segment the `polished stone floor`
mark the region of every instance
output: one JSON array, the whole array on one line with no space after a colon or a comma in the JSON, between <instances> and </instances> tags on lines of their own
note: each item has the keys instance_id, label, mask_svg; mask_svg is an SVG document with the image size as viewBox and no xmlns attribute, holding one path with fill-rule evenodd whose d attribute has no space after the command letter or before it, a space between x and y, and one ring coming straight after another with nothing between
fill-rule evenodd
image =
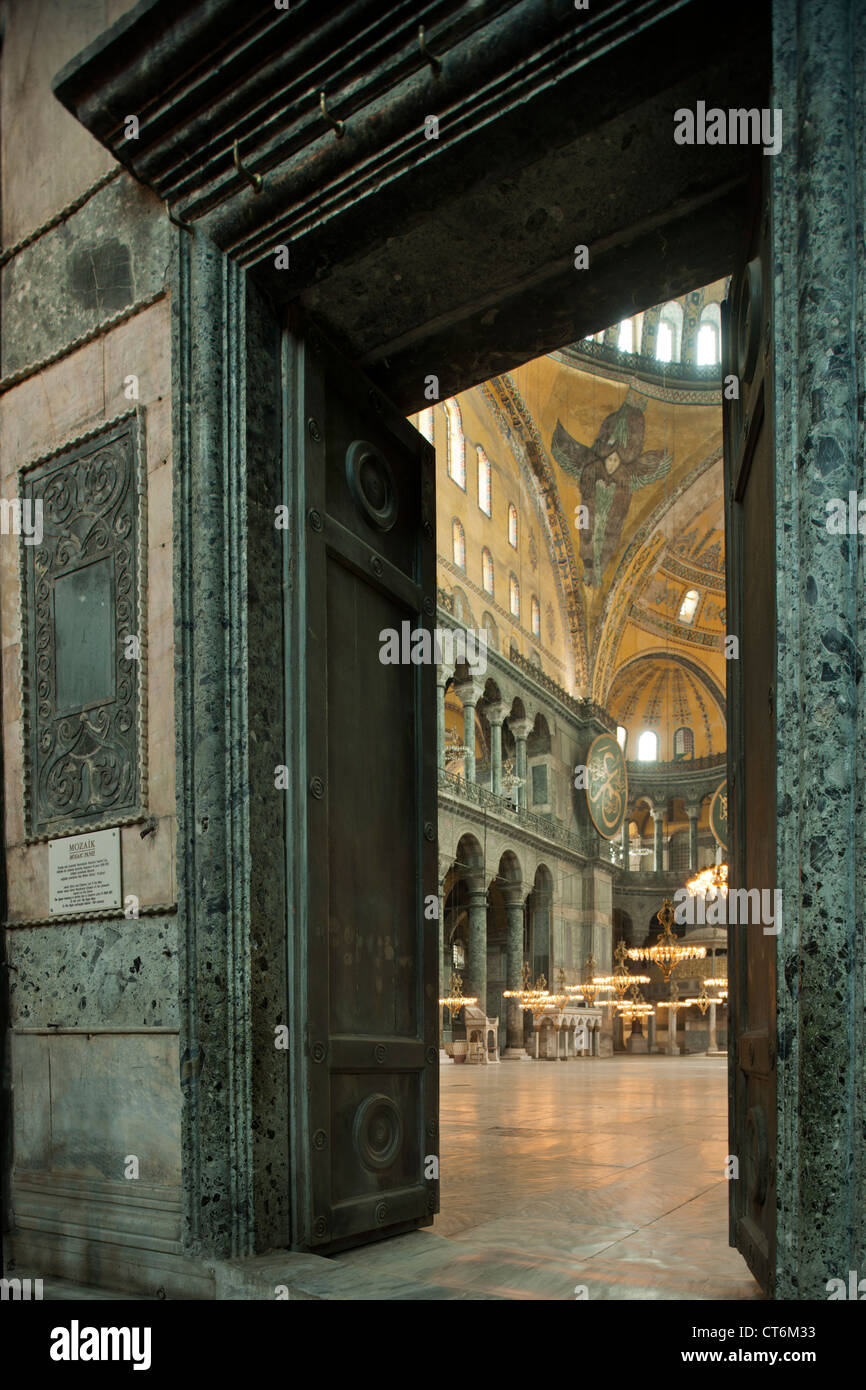
<instances>
[{"instance_id":1,"label":"polished stone floor","mask_svg":"<svg viewBox=\"0 0 866 1390\"><path fill-rule=\"evenodd\" d=\"M577 1286L585 1286L589 1300L670 1299L742 1300L762 1297L743 1260L727 1243L727 1068L725 1059L619 1056L585 1061L506 1063L481 1067L453 1064L441 1067L441 1211L432 1228L339 1256L341 1262L435 1287L435 1298L575 1299Z\"/></svg>"}]
</instances>

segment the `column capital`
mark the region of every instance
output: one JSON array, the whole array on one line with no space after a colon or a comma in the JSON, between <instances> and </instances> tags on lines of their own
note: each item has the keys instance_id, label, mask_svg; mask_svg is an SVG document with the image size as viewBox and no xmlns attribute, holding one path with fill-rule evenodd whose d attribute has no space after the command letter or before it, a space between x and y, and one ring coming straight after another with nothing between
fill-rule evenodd
<instances>
[{"instance_id":1,"label":"column capital","mask_svg":"<svg viewBox=\"0 0 866 1390\"><path fill-rule=\"evenodd\" d=\"M464 876L467 887L467 895L470 906L480 906L479 898L486 906L487 898L487 887L483 873L479 871L475 873L468 873Z\"/></svg>"},{"instance_id":2,"label":"column capital","mask_svg":"<svg viewBox=\"0 0 866 1390\"><path fill-rule=\"evenodd\" d=\"M507 715L507 707L504 702L500 701L486 704L484 711L490 725L496 727L501 727Z\"/></svg>"},{"instance_id":3,"label":"column capital","mask_svg":"<svg viewBox=\"0 0 866 1390\"><path fill-rule=\"evenodd\" d=\"M526 739L534 726L534 721L526 717L521 718L508 718L508 726L515 740Z\"/></svg>"},{"instance_id":4,"label":"column capital","mask_svg":"<svg viewBox=\"0 0 866 1390\"><path fill-rule=\"evenodd\" d=\"M484 684L472 678L454 683L454 689L463 706L476 705L483 693Z\"/></svg>"},{"instance_id":5,"label":"column capital","mask_svg":"<svg viewBox=\"0 0 866 1390\"><path fill-rule=\"evenodd\" d=\"M702 805L702 801L695 802L685 802L685 808L688 819L698 819L700 815Z\"/></svg>"},{"instance_id":6,"label":"column capital","mask_svg":"<svg viewBox=\"0 0 866 1390\"><path fill-rule=\"evenodd\" d=\"M448 681L454 674L455 668L455 664L439 663L436 668L436 681L437 685L444 687Z\"/></svg>"},{"instance_id":7,"label":"column capital","mask_svg":"<svg viewBox=\"0 0 866 1390\"><path fill-rule=\"evenodd\" d=\"M510 882L508 883L499 885L506 907L522 906L526 895L525 886L522 882Z\"/></svg>"}]
</instances>

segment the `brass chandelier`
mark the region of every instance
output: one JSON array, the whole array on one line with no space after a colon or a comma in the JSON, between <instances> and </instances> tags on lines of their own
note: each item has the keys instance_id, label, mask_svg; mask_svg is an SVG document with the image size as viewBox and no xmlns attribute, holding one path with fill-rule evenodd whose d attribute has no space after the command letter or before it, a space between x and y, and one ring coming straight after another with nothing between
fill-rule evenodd
<instances>
[{"instance_id":1,"label":"brass chandelier","mask_svg":"<svg viewBox=\"0 0 866 1390\"><path fill-rule=\"evenodd\" d=\"M626 953L631 960L651 961L657 965L660 970L665 983L669 983L674 969L682 961L706 958L706 947L698 946L683 946L678 944L672 930L674 914L672 901L666 898L657 915L663 929L656 945L648 948L631 948Z\"/></svg>"},{"instance_id":2,"label":"brass chandelier","mask_svg":"<svg viewBox=\"0 0 866 1390\"><path fill-rule=\"evenodd\" d=\"M686 888L693 897L704 896L710 891L715 896L726 897L728 892L728 864L721 863L709 867L699 872L686 882Z\"/></svg>"},{"instance_id":3,"label":"brass chandelier","mask_svg":"<svg viewBox=\"0 0 866 1390\"><path fill-rule=\"evenodd\" d=\"M478 1001L477 997L465 997L462 993L462 976L452 971L449 982L449 993L446 997L438 999L439 1005L448 1008L451 1015L452 1022L461 1009L466 1005L475 1005Z\"/></svg>"}]
</instances>

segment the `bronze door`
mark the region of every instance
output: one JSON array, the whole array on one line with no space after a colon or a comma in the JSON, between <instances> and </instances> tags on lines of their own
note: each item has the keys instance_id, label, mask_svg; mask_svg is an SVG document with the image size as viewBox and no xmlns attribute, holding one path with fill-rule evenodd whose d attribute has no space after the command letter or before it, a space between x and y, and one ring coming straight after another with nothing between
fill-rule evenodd
<instances>
[{"instance_id":1,"label":"bronze door","mask_svg":"<svg viewBox=\"0 0 866 1390\"><path fill-rule=\"evenodd\" d=\"M432 664L383 663L389 631L396 633L401 657L421 652L415 633L435 627L435 476L433 448L360 373L341 360L317 332L293 326L286 336L286 473L295 519L298 565L289 564L287 684L298 774L295 806L300 822L289 856L294 920L289 923L293 1024L292 1148L295 1246L315 1250L336 1249L429 1223L438 1207L438 971L436 686Z\"/></svg>"},{"instance_id":2,"label":"bronze door","mask_svg":"<svg viewBox=\"0 0 866 1390\"><path fill-rule=\"evenodd\" d=\"M737 376L740 399L724 400L728 632L739 639L739 653L728 661L728 701L729 889L762 889L762 920L743 924L740 904L733 926L733 900L729 891L728 961L729 1013L730 1155L737 1159L738 1173L729 1183L730 1241L742 1254L764 1291L772 1298L775 1284L776 1125L776 948L779 919L769 923L765 908L776 914L776 698L775 515L770 310L771 280L768 267L765 217L763 238L754 240L751 260L734 275L725 310L725 377Z\"/></svg>"}]
</instances>

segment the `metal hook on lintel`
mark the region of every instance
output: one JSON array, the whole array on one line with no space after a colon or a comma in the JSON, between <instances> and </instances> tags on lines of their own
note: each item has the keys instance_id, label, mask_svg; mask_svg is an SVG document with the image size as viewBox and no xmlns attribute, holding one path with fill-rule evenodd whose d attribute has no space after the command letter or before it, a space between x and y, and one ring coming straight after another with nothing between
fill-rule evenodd
<instances>
[{"instance_id":1,"label":"metal hook on lintel","mask_svg":"<svg viewBox=\"0 0 866 1390\"><path fill-rule=\"evenodd\" d=\"M237 140L235 140L233 146L233 160L235 169L250 185L257 194L262 190L262 176L251 171L244 166L241 160Z\"/></svg>"},{"instance_id":2,"label":"metal hook on lintel","mask_svg":"<svg viewBox=\"0 0 866 1390\"><path fill-rule=\"evenodd\" d=\"M170 222L174 225L190 234L194 234L194 229L191 223L184 220L179 216L174 214L167 200L163 203Z\"/></svg>"},{"instance_id":3,"label":"metal hook on lintel","mask_svg":"<svg viewBox=\"0 0 866 1390\"><path fill-rule=\"evenodd\" d=\"M320 93L320 109L323 117L334 130L337 138L342 138L345 130L344 121L334 118L327 108L326 95L323 89Z\"/></svg>"},{"instance_id":4,"label":"metal hook on lintel","mask_svg":"<svg viewBox=\"0 0 866 1390\"><path fill-rule=\"evenodd\" d=\"M434 76L439 77L443 62L426 47L425 30L423 24L420 24L418 30L418 41L420 50L423 57L429 64L433 72Z\"/></svg>"}]
</instances>

